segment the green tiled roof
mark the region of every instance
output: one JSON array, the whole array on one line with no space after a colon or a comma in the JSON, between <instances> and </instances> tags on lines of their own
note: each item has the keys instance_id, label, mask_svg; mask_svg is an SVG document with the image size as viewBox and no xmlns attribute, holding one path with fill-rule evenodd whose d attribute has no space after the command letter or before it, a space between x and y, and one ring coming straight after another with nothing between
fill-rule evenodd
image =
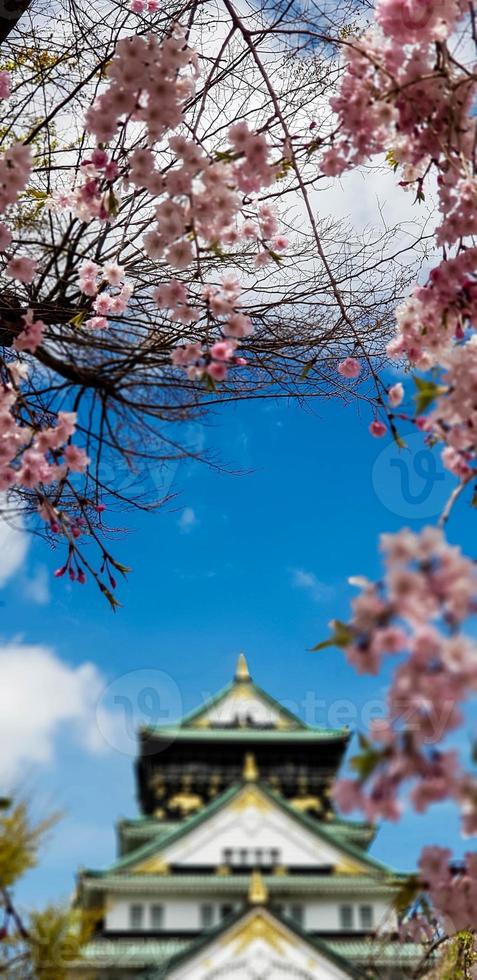
<instances>
[{"instance_id":1,"label":"green tiled roof","mask_svg":"<svg viewBox=\"0 0 477 980\"><path fill-rule=\"evenodd\" d=\"M138 731L173 740L211 741L237 741L241 742L254 741L301 742L333 741L349 739L351 733L347 728L339 729L312 728L300 729L273 729L239 728L228 729L212 728L196 729L170 725L172 726L153 727L143 726Z\"/></svg>"},{"instance_id":2,"label":"green tiled roof","mask_svg":"<svg viewBox=\"0 0 477 980\"><path fill-rule=\"evenodd\" d=\"M193 940L176 938L163 940L155 938L153 939L129 940L121 938L115 939L105 939L92 940L84 949L82 959L85 966L91 967L93 963L98 966L122 965L143 966L161 965L169 961L171 957L183 952L190 947Z\"/></svg>"},{"instance_id":3,"label":"green tiled roof","mask_svg":"<svg viewBox=\"0 0 477 980\"><path fill-rule=\"evenodd\" d=\"M163 822L157 819L143 816L132 820L121 820L116 825L116 831L118 843L118 852L120 856L131 852L135 846L138 847L138 841L143 844L152 839L157 841L166 836L179 827L182 821L167 821Z\"/></svg>"},{"instance_id":4,"label":"green tiled roof","mask_svg":"<svg viewBox=\"0 0 477 980\"><path fill-rule=\"evenodd\" d=\"M364 963L370 961L380 963L410 961L417 961L423 954L423 947L416 943L396 942L389 941L383 937L382 941L363 939L346 939L326 940L327 946L344 958Z\"/></svg>"},{"instance_id":5,"label":"green tiled roof","mask_svg":"<svg viewBox=\"0 0 477 980\"><path fill-rule=\"evenodd\" d=\"M165 939L146 937L140 940L116 939L100 939L90 942L84 950L82 962L85 968L106 968L113 966L149 967L151 970L168 964L172 958L198 947L196 939L182 939L178 937ZM422 947L415 943L379 942L357 937L356 939L321 940L319 945L344 960L363 966L371 962L377 965L385 965L391 962L412 964L418 962L423 953ZM314 939L305 934L306 939L314 945ZM209 939L210 935L200 937L201 941ZM81 961L76 965L81 966Z\"/></svg>"},{"instance_id":6,"label":"green tiled roof","mask_svg":"<svg viewBox=\"0 0 477 980\"><path fill-rule=\"evenodd\" d=\"M183 820L164 820L144 815L134 818L122 819L117 823L118 830L126 835L133 835L143 833L163 833L176 829L183 824ZM336 816L331 824L327 828L337 832L348 831L355 833L364 832L373 834L376 830L376 826L365 821L349 820L344 820Z\"/></svg>"},{"instance_id":7,"label":"green tiled roof","mask_svg":"<svg viewBox=\"0 0 477 980\"><path fill-rule=\"evenodd\" d=\"M144 844L118 860L103 871L94 871L88 870L88 874L102 876L127 869L132 865L162 851L162 849L186 835L193 829L207 821L213 815L225 806L243 789L244 782L232 786L196 814L181 822L180 826L159 841L155 839ZM259 784L260 791L286 813L320 839L340 849L345 854L366 865L378 873L388 875L392 870L367 854L351 842L342 840L338 842L328 830L326 825L292 807L287 800L263 784Z\"/></svg>"},{"instance_id":8,"label":"green tiled roof","mask_svg":"<svg viewBox=\"0 0 477 980\"><path fill-rule=\"evenodd\" d=\"M126 873L95 876L86 872L83 881L83 887L88 891L135 892L142 893L147 892L157 894L178 892L219 894L224 892L247 896L250 883L250 874L219 875L208 873L158 875ZM278 895L286 891L291 894L312 893L316 895L334 893L360 894L367 893L390 895L397 889L402 887L402 877L398 874L380 878L364 875L335 874L331 875L263 874L263 879L271 894Z\"/></svg>"}]
</instances>

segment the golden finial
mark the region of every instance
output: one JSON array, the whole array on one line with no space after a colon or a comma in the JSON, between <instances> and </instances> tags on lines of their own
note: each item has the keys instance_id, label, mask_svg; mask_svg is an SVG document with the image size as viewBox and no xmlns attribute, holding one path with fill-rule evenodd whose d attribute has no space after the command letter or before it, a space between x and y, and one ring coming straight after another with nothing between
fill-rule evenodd
<instances>
[{"instance_id":1,"label":"golden finial","mask_svg":"<svg viewBox=\"0 0 477 980\"><path fill-rule=\"evenodd\" d=\"M249 903L253 905L265 905L268 899L268 891L264 882L260 870L254 870L251 875L248 896Z\"/></svg>"},{"instance_id":2,"label":"golden finial","mask_svg":"<svg viewBox=\"0 0 477 980\"><path fill-rule=\"evenodd\" d=\"M241 652L238 657L236 665L235 674L235 680L242 682L252 680L250 675L246 658L243 652Z\"/></svg>"},{"instance_id":3,"label":"golden finial","mask_svg":"<svg viewBox=\"0 0 477 980\"><path fill-rule=\"evenodd\" d=\"M259 774L254 753L249 752L245 754L244 761L243 771L242 775L245 782L256 782L258 778Z\"/></svg>"}]
</instances>

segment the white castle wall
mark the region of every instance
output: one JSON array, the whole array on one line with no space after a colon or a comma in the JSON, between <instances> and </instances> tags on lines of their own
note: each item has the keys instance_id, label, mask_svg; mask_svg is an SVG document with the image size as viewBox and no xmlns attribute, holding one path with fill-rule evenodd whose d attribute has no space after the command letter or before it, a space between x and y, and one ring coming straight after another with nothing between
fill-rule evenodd
<instances>
[{"instance_id":1,"label":"white castle wall","mask_svg":"<svg viewBox=\"0 0 477 980\"><path fill-rule=\"evenodd\" d=\"M259 802L255 805L248 806L243 809L236 809L233 803L182 838L162 850L161 859L170 864L191 865L220 865L224 860L223 853L225 849L277 849L280 856L277 863L290 867L299 866L317 867L338 864L343 856L338 847L320 838L302 826L292 817L271 806L262 809ZM256 863L254 858L251 863Z\"/></svg>"},{"instance_id":2,"label":"white castle wall","mask_svg":"<svg viewBox=\"0 0 477 980\"><path fill-rule=\"evenodd\" d=\"M280 713L252 692L243 692L240 688L232 691L221 701L204 712L203 717L213 724L225 725L239 721L245 721L248 717L256 724L274 724L280 719Z\"/></svg>"},{"instance_id":3,"label":"white castle wall","mask_svg":"<svg viewBox=\"0 0 477 980\"><path fill-rule=\"evenodd\" d=\"M241 902L224 894L218 901L206 894L191 899L165 895L141 894L134 893L108 899L105 926L108 931L130 931L130 905L141 903L144 907L144 931L151 931L149 909L152 904L162 904L164 911L163 930L169 932L179 932L202 929L202 924L200 910L202 905L213 905L213 925L221 921L221 907L225 904L240 908ZM353 896L352 900L342 897L331 900L326 898L309 900L298 895L292 900L277 898L275 904L280 906L284 914L291 914L291 904L299 904L303 906L304 914L303 925L305 929L313 931L341 931L339 907L343 903L354 907L354 927L359 932L359 908L361 904L372 905L374 925L379 926L387 918L387 929L390 925L386 903L381 900L370 901L369 896L365 893L361 896Z\"/></svg>"}]
</instances>

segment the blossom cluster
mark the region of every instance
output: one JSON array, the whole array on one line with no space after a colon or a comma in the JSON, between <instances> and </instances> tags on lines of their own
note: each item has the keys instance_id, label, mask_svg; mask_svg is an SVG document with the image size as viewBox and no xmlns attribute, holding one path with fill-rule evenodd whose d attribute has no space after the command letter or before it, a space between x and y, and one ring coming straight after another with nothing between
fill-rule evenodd
<instances>
[{"instance_id":1,"label":"blossom cluster","mask_svg":"<svg viewBox=\"0 0 477 980\"><path fill-rule=\"evenodd\" d=\"M23 328L14 340L13 347L20 352L25 352L34 353L39 345L42 343L45 326L44 322L40 319L35 319L33 309L28 309L26 313L21 316L24 322Z\"/></svg>"},{"instance_id":2,"label":"blossom cluster","mask_svg":"<svg viewBox=\"0 0 477 980\"><path fill-rule=\"evenodd\" d=\"M8 207L15 203L18 196L27 184L32 168L32 155L31 148L21 143L16 143L5 151L0 159L0 214L4 214ZM27 283L31 283L36 270L37 262L27 257L15 254L7 263L5 271L8 277ZM6 222L0 222L0 252L6 252L12 240L11 233Z\"/></svg>"},{"instance_id":3,"label":"blossom cluster","mask_svg":"<svg viewBox=\"0 0 477 980\"><path fill-rule=\"evenodd\" d=\"M191 65L196 69L196 53L186 44L186 30L175 24L171 35L162 41L152 33L145 37L135 35L121 39L117 44L114 56L107 68L106 74L110 81L108 88L100 94L86 115L86 128L96 136L99 143L107 142L115 136L121 121L131 118L146 125L148 141L152 144L162 138L168 130L174 129L182 122L184 103L194 94L194 81L192 76L182 74L184 68Z\"/></svg>"},{"instance_id":4,"label":"blossom cluster","mask_svg":"<svg viewBox=\"0 0 477 980\"><path fill-rule=\"evenodd\" d=\"M0 215L4 214L10 205L15 203L19 195L26 185L32 169L32 152L30 147L22 143L17 142L3 153L0 159ZM36 262L23 256L15 256L7 263L6 274L11 278L28 283L32 281L36 268ZM11 233L6 222L0 222L0 253L5 253L12 240ZM0 71L0 100L7 99L10 95L11 85L10 74L6 71Z\"/></svg>"},{"instance_id":5,"label":"blossom cluster","mask_svg":"<svg viewBox=\"0 0 477 980\"><path fill-rule=\"evenodd\" d=\"M432 169L436 172L441 223L436 232L437 245L452 246L476 231L475 206L477 183L471 166L476 138L476 120L472 108L477 88L475 76L448 56L443 44L468 8L465 0L439 0L431 3L420 0L379 0L376 11L377 27L368 30L358 42L346 47L346 69L338 95L330 102L339 119L338 137L324 155L321 167L326 174L337 175L379 153L387 152L395 166L402 168L402 186L416 186L417 196L421 197L426 176ZM426 369L439 361L441 355L454 339L462 340L464 324L475 320L475 302L477 254L473 247L453 258L448 256L431 274L426 286L417 288L398 312L398 333L388 352L394 357L405 354L413 364ZM435 41L441 44L436 58Z\"/></svg>"},{"instance_id":6,"label":"blossom cluster","mask_svg":"<svg viewBox=\"0 0 477 980\"><path fill-rule=\"evenodd\" d=\"M215 381L223 381L226 377L230 366L243 366L246 362L235 354L239 341L252 334L253 328L251 319L239 311L239 300L241 289L239 281L233 276L224 276L220 287L205 286L202 291L202 298L208 314L213 318L213 323L220 328L221 336L208 346L200 341L193 341L175 348L172 355L172 363L184 369L191 380L200 380L206 376ZM174 280L155 290L154 298L160 309L169 308L173 318L180 319L184 322L191 322L199 317L198 311L190 305L186 288L183 284Z\"/></svg>"},{"instance_id":7,"label":"blossom cluster","mask_svg":"<svg viewBox=\"0 0 477 980\"><path fill-rule=\"evenodd\" d=\"M349 662L361 673L377 674L386 656L404 654L395 671L389 691L386 717L375 721L371 728L371 741L364 746L365 778L361 774L359 758L357 778L338 781L335 792L336 800L345 811L361 806L369 817L398 818L401 812L400 789L405 782L412 782L410 800L417 811L424 811L431 803L451 797L460 803L466 833L477 832L477 786L460 768L457 754L451 750L441 751L438 746L444 736L455 729L462 721L461 705L471 693L477 691L477 647L460 630L462 623L477 610L477 572L474 563L448 544L440 530L426 527L419 535L404 529L397 534L381 536L386 569L379 584L357 579L361 592L353 602L353 618L349 624L340 624L335 641L342 647Z\"/></svg>"},{"instance_id":8,"label":"blossom cluster","mask_svg":"<svg viewBox=\"0 0 477 980\"><path fill-rule=\"evenodd\" d=\"M138 149L130 155L130 181L156 195L164 194L155 211L156 223L144 236L145 251L152 260L164 259L170 267L179 271L187 269L194 261L200 265L203 252L234 246L241 241L254 241L259 247L255 260L257 266L262 265L287 246L287 240L278 234L278 222L272 208L266 204L258 207L255 220L249 217L242 220L242 197L244 193L253 193L272 182L277 170L269 161L270 149L264 136L252 133L244 123L230 128L229 135L237 160L233 162L212 162L195 142L176 135L170 138L169 145L180 164L171 168L164 178L154 168L154 156L150 149ZM187 370L189 377L198 380L206 374L215 380L224 380L229 365L245 363L233 356L238 342L252 332L252 320L239 311L240 285L236 277L224 277L220 288L207 286L202 290L203 311L210 326L216 327L212 343L206 347L194 340L177 348L172 357L172 363ZM172 318L184 323L195 323L200 317L200 308L191 304L184 285L174 280L156 291L155 297L160 309L170 309Z\"/></svg>"},{"instance_id":9,"label":"blossom cluster","mask_svg":"<svg viewBox=\"0 0 477 980\"><path fill-rule=\"evenodd\" d=\"M236 246L240 242L256 243L255 264L260 267L287 247L287 239L280 235L276 216L268 205L259 206L254 217L243 215L243 197L270 185L277 175L277 166L270 161L271 149L264 135L252 132L244 121L229 128L230 149L218 159L210 158L196 141L176 133L168 138L174 164L163 173L157 166L154 144L182 123L184 103L193 93L197 64L196 53L187 45L184 30L176 24L171 35L160 42L154 36L126 38L119 42L108 72L110 83L87 114L86 125L100 143L111 139L123 118L141 122L146 126L148 146L139 146L128 155L126 182L156 198L155 220L144 235L143 246L148 257L180 272L200 262L205 252ZM206 375L215 380L224 380L229 366L245 363L234 355L238 342L252 332L251 320L240 311L238 281L225 279L220 288L205 287L199 306L190 302L185 286L175 279L156 290L155 297L159 309L169 309L171 318L185 324L195 324L203 316L207 321L209 342L205 344L191 336L172 353L172 364L184 369L190 378L198 381ZM99 171L112 166L104 149L98 147L86 163L85 182L76 193L75 207L80 216L109 218ZM86 323L95 329L106 326L108 313L119 314L126 288L110 301L106 293L98 295L93 305L96 316ZM95 296L95 277L82 275L82 292ZM110 176L113 181L118 175L117 168ZM192 66L192 74L183 71Z\"/></svg>"},{"instance_id":10,"label":"blossom cluster","mask_svg":"<svg viewBox=\"0 0 477 980\"><path fill-rule=\"evenodd\" d=\"M79 284L81 291L85 296L93 298L92 309L94 315L87 319L84 323L85 327L93 330L106 329L109 325L108 316L117 316L124 313L133 293L133 286L125 280L125 269L116 262L106 263L103 267L91 260L87 260L82 263L79 272ZM111 293L111 286L116 290Z\"/></svg>"},{"instance_id":11,"label":"blossom cluster","mask_svg":"<svg viewBox=\"0 0 477 980\"><path fill-rule=\"evenodd\" d=\"M398 43L408 44L412 42L421 43L426 43L444 40L451 33L460 17L468 11L467 0L379 0L376 11L376 19L386 35Z\"/></svg>"},{"instance_id":12,"label":"blossom cluster","mask_svg":"<svg viewBox=\"0 0 477 980\"><path fill-rule=\"evenodd\" d=\"M371 28L358 41L345 47L346 70L338 94L329 101L339 120L338 138L324 156L322 170L332 175L364 162L374 154L391 151L393 162L404 167L405 182L416 181L422 178L431 162L446 179L448 192L453 198L452 189L461 180L462 160L471 156L476 124L469 115L475 88L473 76L455 66L436 58L434 40L437 23L441 42L449 36L458 16L464 13L467 3L423 3L418 0L396 0L391 4L381 0L377 5L376 18L382 30ZM443 6L447 7L447 17L443 17Z\"/></svg>"},{"instance_id":13,"label":"blossom cluster","mask_svg":"<svg viewBox=\"0 0 477 980\"><path fill-rule=\"evenodd\" d=\"M424 371L442 363L454 339L462 340L469 324L477 314L477 249L473 247L461 252L458 256L444 260L432 270L426 285L416 287L412 295L397 310L398 333L388 346L388 352L393 358L405 353L411 364Z\"/></svg>"},{"instance_id":14,"label":"blossom cluster","mask_svg":"<svg viewBox=\"0 0 477 980\"><path fill-rule=\"evenodd\" d=\"M141 14L146 12L151 13L156 12L159 8L159 4L158 0L131 0L130 9L135 13Z\"/></svg>"},{"instance_id":15,"label":"blossom cluster","mask_svg":"<svg viewBox=\"0 0 477 980\"><path fill-rule=\"evenodd\" d=\"M96 219L104 222L112 220L117 209L118 199L113 190L113 185L116 181L119 173L117 162L110 158L106 151L98 147L89 156L81 161L80 178L79 185L60 191L55 191L46 204L51 210L72 212L79 220L87 222Z\"/></svg>"},{"instance_id":16,"label":"blossom cluster","mask_svg":"<svg viewBox=\"0 0 477 980\"><path fill-rule=\"evenodd\" d=\"M12 384L4 384L0 389L0 490L4 491L15 485L35 489L57 482L71 473L84 472L89 461L84 450L77 447L69 441L76 428L76 414L72 412L58 412L56 425L43 428L36 428L20 421L18 410L19 393ZM14 366L11 373L15 374L16 369Z\"/></svg>"},{"instance_id":17,"label":"blossom cluster","mask_svg":"<svg viewBox=\"0 0 477 980\"><path fill-rule=\"evenodd\" d=\"M477 409L475 399L477 379L477 334L473 334L467 343L454 346L443 358L445 369L440 385L437 389L438 395L432 409L422 422L422 427L432 439L446 443L441 455L444 465L462 481L467 482L475 475L475 464L477 457Z\"/></svg>"},{"instance_id":18,"label":"blossom cluster","mask_svg":"<svg viewBox=\"0 0 477 980\"><path fill-rule=\"evenodd\" d=\"M277 170L268 161L270 149L264 136L252 134L248 131L248 141L243 137L240 153L244 156L235 164L211 161L195 142L176 135L169 140L170 146L181 164L172 168L164 178L154 168L154 157L151 150L137 149L129 157L131 166L130 179L137 186L144 187L156 195L164 191L166 196L155 208L156 224L144 237L145 251L152 260L164 258L171 267L182 271L200 258L199 249L205 248L234 245L243 240L253 240L264 243L277 235L278 224L271 208L265 205L259 208L256 221L249 220L237 223L243 207L241 193L255 191L270 184ZM278 235L269 247L281 250L288 243ZM269 251L264 247L264 258L269 259Z\"/></svg>"},{"instance_id":19,"label":"blossom cluster","mask_svg":"<svg viewBox=\"0 0 477 980\"><path fill-rule=\"evenodd\" d=\"M419 864L419 878L429 894L434 908L439 914L448 934L465 930L475 929L475 910L477 906L477 853L466 853L463 860L458 864L453 863L451 851L437 846L427 846L422 851Z\"/></svg>"}]
</instances>

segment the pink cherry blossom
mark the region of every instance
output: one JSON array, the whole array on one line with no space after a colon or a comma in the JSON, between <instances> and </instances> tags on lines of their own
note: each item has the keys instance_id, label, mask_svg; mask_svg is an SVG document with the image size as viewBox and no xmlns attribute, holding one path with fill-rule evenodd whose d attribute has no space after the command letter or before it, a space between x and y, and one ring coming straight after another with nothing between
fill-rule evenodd
<instances>
[{"instance_id":1,"label":"pink cherry blossom","mask_svg":"<svg viewBox=\"0 0 477 980\"><path fill-rule=\"evenodd\" d=\"M6 267L6 275L11 278L28 284L32 282L35 275L38 263L34 260L28 258L24 256L16 256L9 261Z\"/></svg>"},{"instance_id":2,"label":"pink cherry blossom","mask_svg":"<svg viewBox=\"0 0 477 980\"><path fill-rule=\"evenodd\" d=\"M29 309L22 317L25 325L23 329L15 339L13 345L17 351L26 351L34 353L37 347L42 343L45 326L44 322L40 319L34 320L33 310Z\"/></svg>"},{"instance_id":3,"label":"pink cherry blossom","mask_svg":"<svg viewBox=\"0 0 477 980\"><path fill-rule=\"evenodd\" d=\"M0 252L4 252L10 244L12 239L11 233L5 223L0 222Z\"/></svg>"},{"instance_id":4,"label":"pink cherry blossom","mask_svg":"<svg viewBox=\"0 0 477 980\"><path fill-rule=\"evenodd\" d=\"M227 361L232 357L236 349L237 343L230 339L225 341L218 341L210 348L210 353L213 358L220 361Z\"/></svg>"},{"instance_id":5,"label":"pink cherry blossom","mask_svg":"<svg viewBox=\"0 0 477 980\"><path fill-rule=\"evenodd\" d=\"M383 423L377 420L374 420L369 427L370 432L373 437L380 438L384 436L387 432L387 426Z\"/></svg>"},{"instance_id":6,"label":"pink cherry blossom","mask_svg":"<svg viewBox=\"0 0 477 980\"><path fill-rule=\"evenodd\" d=\"M93 304L93 308L96 314L97 314L101 317L107 316L110 311L111 307L111 298L108 293L100 293L96 298Z\"/></svg>"},{"instance_id":7,"label":"pink cherry blossom","mask_svg":"<svg viewBox=\"0 0 477 980\"><path fill-rule=\"evenodd\" d=\"M73 472L84 472L86 469L90 460L87 456L84 450L72 444L67 446L64 452L65 460L69 469Z\"/></svg>"},{"instance_id":8,"label":"pink cherry blossom","mask_svg":"<svg viewBox=\"0 0 477 980\"><path fill-rule=\"evenodd\" d=\"M227 374L227 364L223 361L214 361L208 365L207 369L207 373L213 380L220 381L224 380Z\"/></svg>"},{"instance_id":9,"label":"pink cherry blossom","mask_svg":"<svg viewBox=\"0 0 477 980\"><path fill-rule=\"evenodd\" d=\"M0 73L0 99L5 99L9 98L11 90L11 81L9 72L2 70Z\"/></svg>"},{"instance_id":10,"label":"pink cherry blossom","mask_svg":"<svg viewBox=\"0 0 477 980\"><path fill-rule=\"evenodd\" d=\"M85 328L92 330L103 330L109 328L109 322L106 316L97 315L86 320L84 324Z\"/></svg>"},{"instance_id":11,"label":"pink cherry blossom","mask_svg":"<svg viewBox=\"0 0 477 980\"><path fill-rule=\"evenodd\" d=\"M404 397L404 388L402 383L398 382L391 387L388 392L388 397L391 407L395 408L399 406L402 402Z\"/></svg>"},{"instance_id":12,"label":"pink cherry blossom","mask_svg":"<svg viewBox=\"0 0 477 980\"><path fill-rule=\"evenodd\" d=\"M361 366L358 360L352 357L348 357L338 364L338 373L342 375L343 377L353 379L357 378L361 372Z\"/></svg>"},{"instance_id":13,"label":"pink cherry blossom","mask_svg":"<svg viewBox=\"0 0 477 980\"><path fill-rule=\"evenodd\" d=\"M448 545L441 531L427 527L419 534L404 530L394 535L383 535L380 543L386 564L380 584L358 581L360 593L352 602L353 618L345 627L349 637L342 644L348 661L361 673L377 674L384 659L397 653L404 654L394 673L387 698L387 716L372 728L374 764L366 778L345 783L342 802L361 799L360 805L370 817L381 816L394 820L399 813L399 795L403 783L411 783L410 800L417 811L424 811L433 803L452 797L461 805L466 827L477 826L477 790L462 771L456 751L440 751L437 744L462 722L462 703L477 689L477 658L475 643L457 631L461 623L477 609L477 571L473 562L463 556L458 548ZM440 620L451 631L446 635L436 626Z\"/></svg>"},{"instance_id":14,"label":"pink cherry blossom","mask_svg":"<svg viewBox=\"0 0 477 980\"><path fill-rule=\"evenodd\" d=\"M118 286L123 280L124 282L125 272L124 268L115 262L110 262L105 264L102 273L107 282L111 285Z\"/></svg>"}]
</instances>

